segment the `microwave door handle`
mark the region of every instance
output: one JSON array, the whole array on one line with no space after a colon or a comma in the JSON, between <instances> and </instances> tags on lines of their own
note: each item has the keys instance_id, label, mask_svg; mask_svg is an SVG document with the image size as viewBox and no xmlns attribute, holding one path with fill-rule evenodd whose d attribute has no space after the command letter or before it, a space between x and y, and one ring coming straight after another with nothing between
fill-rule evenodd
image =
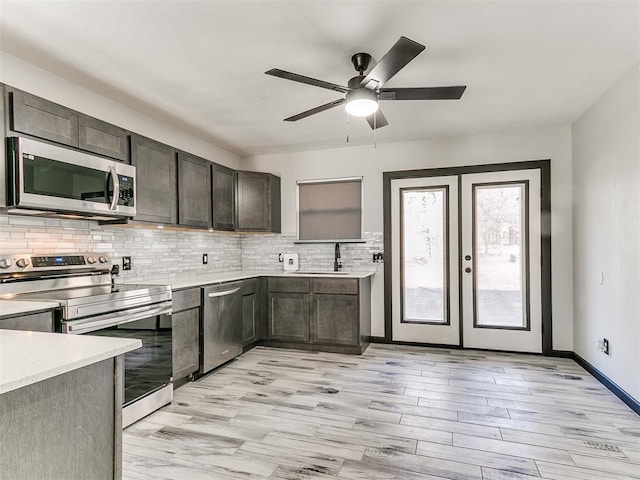
<instances>
[{"instance_id":1,"label":"microwave door handle","mask_svg":"<svg viewBox=\"0 0 640 480\"><path fill-rule=\"evenodd\" d=\"M114 167L109 166L107 173L107 182L106 187L107 193L106 197L109 202L108 196L109 178L111 178L113 182L113 196L110 202L109 209L113 211L117 210L117 204L119 197L120 193L118 177Z\"/></svg>"}]
</instances>

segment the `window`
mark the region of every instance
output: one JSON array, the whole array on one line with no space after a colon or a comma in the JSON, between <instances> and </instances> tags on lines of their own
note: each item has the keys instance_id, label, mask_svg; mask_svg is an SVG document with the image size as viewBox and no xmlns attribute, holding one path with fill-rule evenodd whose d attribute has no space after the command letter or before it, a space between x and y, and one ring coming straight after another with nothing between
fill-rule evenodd
<instances>
[{"instance_id":1,"label":"window","mask_svg":"<svg viewBox=\"0 0 640 480\"><path fill-rule=\"evenodd\" d=\"M362 226L363 220L362 199L363 195L362 184L362 177L336 179L297 181L298 220L297 225L297 240L303 242L328 242L362 241Z\"/></svg>"}]
</instances>

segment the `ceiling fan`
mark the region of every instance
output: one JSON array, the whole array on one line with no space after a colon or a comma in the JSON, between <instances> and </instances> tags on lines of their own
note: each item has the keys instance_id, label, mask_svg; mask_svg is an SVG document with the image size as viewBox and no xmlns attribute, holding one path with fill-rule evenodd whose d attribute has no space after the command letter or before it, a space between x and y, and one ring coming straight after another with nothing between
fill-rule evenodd
<instances>
[{"instance_id":1,"label":"ceiling fan","mask_svg":"<svg viewBox=\"0 0 640 480\"><path fill-rule=\"evenodd\" d=\"M349 80L347 87L274 68L264 73L274 76L331 90L345 94L344 98L339 99L284 119L284 121L296 121L343 104L347 112L352 115L366 118L372 129L383 127L389 124L379 107L378 100L435 100L460 99L467 86L430 87L412 88L382 88L389 80L425 49L425 46L405 37L401 37L375 66L365 76L364 72L370 67L371 55L367 53L357 53L352 56L351 61L359 74Z\"/></svg>"}]
</instances>

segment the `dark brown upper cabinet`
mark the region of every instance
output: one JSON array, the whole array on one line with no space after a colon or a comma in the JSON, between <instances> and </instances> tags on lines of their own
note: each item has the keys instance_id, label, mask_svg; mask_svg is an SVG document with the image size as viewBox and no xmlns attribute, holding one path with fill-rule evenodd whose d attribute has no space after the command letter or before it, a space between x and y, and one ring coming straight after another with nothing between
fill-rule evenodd
<instances>
[{"instance_id":1,"label":"dark brown upper cabinet","mask_svg":"<svg viewBox=\"0 0 640 480\"><path fill-rule=\"evenodd\" d=\"M128 137L128 132L121 128L28 93L9 87L10 111L10 130L77 148L124 162L129 162Z\"/></svg>"},{"instance_id":2,"label":"dark brown upper cabinet","mask_svg":"<svg viewBox=\"0 0 640 480\"><path fill-rule=\"evenodd\" d=\"M12 131L23 133L73 147L78 147L78 116L77 112L52 102L19 90L10 90L9 96L11 108L10 115L10 127Z\"/></svg>"},{"instance_id":3,"label":"dark brown upper cabinet","mask_svg":"<svg viewBox=\"0 0 640 480\"><path fill-rule=\"evenodd\" d=\"M131 138L131 162L136 168L136 193L137 213L134 220L167 224L176 224L178 219L177 202L177 192L176 151L171 147L134 134Z\"/></svg>"},{"instance_id":4,"label":"dark brown upper cabinet","mask_svg":"<svg viewBox=\"0 0 640 480\"><path fill-rule=\"evenodd\" d=\"M211 176L210 172L211 162L184 152L178 152L178 221L179 225L195 227L210 228L212 223L212 203Z\"/></svg>"},{"instance_id":5,"label":"dark brown upper cabinet","mask_svg":"<svg viewBox=\"0 0 640 480\"><path fill-rule=\"evenodd\" d=\"M219 230L234 231L236 227L236 193L237 175L236 171L214 163L211 167L212 177L212 200L213 222L213 230Z\"/></svg>"},{"instance_id":6,"label":"dark brown upper cabinet","mask_svg":"<svg viewBox=\"0 0 640 480\"><path fill-rule=\"evenodd\" d=\"M128 135L127 131L98 119L80 113L78 118L79 126L79 148L91 152L110 157L125 162L129 162Z\"/></svg>"},{"instance_id":7,"label":"dark brown upper cabinet","mask_svg":"<svg viewBox=\"0 0 640 480\"><path fill-rule=\"evenodd\" d=\"M236 231L260 231L281 233L281 227L280 178L271 174L256 172L238 171L237 176L237 222Z\"/></svg>"}]
</instances>

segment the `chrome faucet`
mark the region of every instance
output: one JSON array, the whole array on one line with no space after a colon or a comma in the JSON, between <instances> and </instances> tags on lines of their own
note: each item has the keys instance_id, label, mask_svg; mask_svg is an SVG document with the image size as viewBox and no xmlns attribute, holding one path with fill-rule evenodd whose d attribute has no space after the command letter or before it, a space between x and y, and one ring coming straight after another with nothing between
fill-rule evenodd
<instances>
[{"instance_id":1,"label":"chrome faucet","mask_svg":"<svg viewBox=\"0 0 640 480\"><path fill-rule=\"evenodd\" d=\"M341 270L342 268L342 263L340 262L341 258L340 249L339 243L336 242L335 246L334 265L334 271L336 272Z\"/></svg>"}]
</instances>

